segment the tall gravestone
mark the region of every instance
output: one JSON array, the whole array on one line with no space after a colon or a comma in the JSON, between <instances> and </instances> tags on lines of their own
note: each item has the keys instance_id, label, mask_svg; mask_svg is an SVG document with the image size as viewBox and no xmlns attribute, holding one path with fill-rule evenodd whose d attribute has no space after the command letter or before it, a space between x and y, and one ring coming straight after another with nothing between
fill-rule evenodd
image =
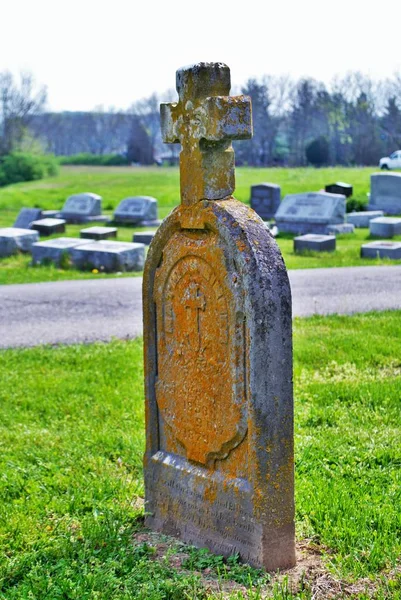
<instances>
[{"instance_id":1,"label":"tall gravestone","mask_svg":"<svg viewBox=\"0 0 401 600\"><path fill-rule=\"evenodd\" d=\"M262 183L251 186L251 193L250 204L252 209L264 220L268 220L273 218L280 205L281 193L281 189L279 185L271 183Z\"/></svg>"},{"instance_id":2,"label":"tall gravestone","mask_svg":"<svg viewBox=\"0 0 401 600\"><path fill-rule=\"evenodd\" d=\"M161 104L163 141L167 143L180 143L181 204L163 222L150 246L144 271L143 294L145 350L146 425L147 439L144 461L146 526L225 556L238 553L245 562L271 570L292 566L295 562L294 535L292 352L291 297L287 273L278 247L262 221L252 209L234 199L234 155L230 141L252 137L251 100L246 96L230 97L230 70L223 63L200 63L177 71L176 82L179 99L176 104Z\"/></svg>"},{"instance_id":3,"label":"tall gravestone","mask_svg":"<svg viewBox=\"0 0 401 600\"><path fill-rule=\"evenodd\" d=\"M388 214L401 215L401 173L373 173L371 176L371 186L370 199L368 207L368 211L374 211L381 210Z\"/></svg>"}]
</instances>

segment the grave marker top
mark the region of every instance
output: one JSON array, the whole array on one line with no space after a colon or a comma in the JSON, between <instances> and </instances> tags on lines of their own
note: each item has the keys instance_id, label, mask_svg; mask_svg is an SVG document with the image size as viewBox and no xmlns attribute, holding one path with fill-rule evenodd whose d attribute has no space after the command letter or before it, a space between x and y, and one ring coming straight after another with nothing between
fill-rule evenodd
<instances>
[{"instance_id":1,"label":"grave marker top","mask_svg":"<svg viewBox=\"0 0 401 600\"><path fill-rule=\"evenodd\" d=\"M176 76L176 87L179 97L179 103L161 103L161 126L164 143L181 143L180 166L181 200L184 205L189 205L202 199L215 200L230 196L235 189L234 170L234 154L230 140L239 139L249 139L252 135L251 101L247 96L228 97L230 89L230 69L222 63L200 63L179 69Z\"/></svg>"},{"instance_id":2,"label":"grave marker top","mask_svg":"<svg viewBox=\"0 0 401 600\"><path fill-rule=\"evenodd\" d=\"M179 102L175 105L162 105L164 139L173 143L181 139L181 204L172 211L157 231L148 252L144 273L143 288L146 415L145 493L147 526L227 556L238 552L243 560L270 569L292 566L295 560L294 537L291 299L288 277L278 246L256 212L230 196L234 183L234 156L230 140L237 136L248 137L251 131L250 99L221 97L229 92L229 69L220 63L200 64L177 71Z\"/></svg>"}]
</instances>

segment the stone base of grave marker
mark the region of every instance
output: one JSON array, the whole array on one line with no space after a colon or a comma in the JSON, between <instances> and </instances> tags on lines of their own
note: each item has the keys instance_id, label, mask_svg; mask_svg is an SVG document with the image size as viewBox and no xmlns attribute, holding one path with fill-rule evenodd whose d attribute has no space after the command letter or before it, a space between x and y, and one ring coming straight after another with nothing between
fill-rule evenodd
<instances>
[{"instance_id":1,"label":"stone base of grave marker","mask_svg":"<svg viewBox=\"0 0 401 600\"><path fill-rule=\"evenodd\" d=\"M35 265L48 262L52 262L58 266L66 253L70 254L72 248L82 245L85 243L82 239L63 237L62 238L58 238L33 244L32 249L32 264ZM86 243L90 243L94 240L86 240Z\"/></svg>"},{"instance_id":2,"label":"stone base of grave marker","mask_svg":"<svg viewBox=\"0 0 401 600\"><path fill-rule=\"evenodd\" d=\"M306 234L307 235L299 236L294 238L294 252L302 252L306 250L318 252L330 252L336 250L336 237L333 235L328 235Z\"/></svg>"},{"instance_id":3,"label":"stone base of grave marker","mask_svg":"<svg viewBox=\"0 0 401 600\"><path fill-rule=\"evenodd\" d=\"M73 264L78 268L84 270L96 269L106 272L131 271L140 271L144 268L145 254L145 248L144 244L137 244L125 242L109 241L100 241L74 247L71 251L71 256Z\"/></svg>"},{"instance_id":4,"label":"stone base of grave marker","mask_svg":"<svg viewBox=\"0 0 401 600\"><path fill-rule=\"evenodd\" d=\"M270 570L294 566L295 560L294 534L291 297L287 273L278 247L262 221L251 209L231 198L219 201L201 201L191 207L179 206L163 221L149 249L143 283L147 448L144 460L146 499L145 510L147 526L224 556L238 553L243 561Z\"/></svg>"},{"instance_id":5,"label":"stone base of grave marker","mask_svg":"<svg viewBox=\"0 0 401 600\"><path fill-rule=\"evenodd\" d=\"M369 222L373 219L384 216L384 211L362 211L360 212L351 212L346 215L346 219L347 223L353 224L357 228L369 228Z\"/></svg>"},{"instance_id":6,"label":"stone base of grave marker","mask_svg":"<svg viewBox=\"0 0 401 600\"><path fill-rule=\"evenodd\" d=\"M99 240L103 240L111 238L117 238L117 228L113 227L91 227L84 229L80 230L80 238L86 239Z\"/></svg>"},{"instance_id":7,"label":"stone base of grave marker","mask_svg":"<svg viewBox=\"0 0 401 600\"><path fill-rule=\"evenodd\" d=\"M354 233L355 227L353 224L349 223L344 223L340 224L328 225L326 228L326 232L324 232L328 235L332 234L336 235L341 234L349 234Z\"/></svg>"},{"instance_id":8,"label":"stone base of grave marker","mask_svg":"<svg viewBox=\"0 0 401 600\"><path fill-rule=\"evenodd\" d=\"M370 234L373 236L388 238L389 237L393 237L397 235L401 235L401 218L391 217L378 217L380 218L373 219L369 222L369 226Z\"/></svg>"},{"instance_id":9,"label":"stone base of grave marker","mask_svg":"<svg viewBox=\"0 0 401 600\"><path fill-rule=\"evenodd\" d=\"M13 255L19 251L26 252L30 252L33 244L38 241L39 235L37 231L16 228L12 227L13 228L0 228L0 257L5 257Z\"/></svg>"},{"instance_id":10,"label":"stone base of grave marker","mask_svg":"<svg viewBox=\"0 0 401 600\"><path fill-rule=\"evenodd\" d=\"M46 236L51 235L58 233L64 233L65 229L66 221L63 219L46 218L35 221L31 224L31 229L38 231L42 235Z\"/></svg>"},{"instance_id":11,"label":"stone base of grave marker","mask_svg":"<svg viewBox=\"0 0 401 600\"><path fill-rule=\"evenodd\" d=\"M374 241L365 244L361 246L361 258L382 258L397 259L401 259L401 242Z\"/></svg>"}]
</instances>

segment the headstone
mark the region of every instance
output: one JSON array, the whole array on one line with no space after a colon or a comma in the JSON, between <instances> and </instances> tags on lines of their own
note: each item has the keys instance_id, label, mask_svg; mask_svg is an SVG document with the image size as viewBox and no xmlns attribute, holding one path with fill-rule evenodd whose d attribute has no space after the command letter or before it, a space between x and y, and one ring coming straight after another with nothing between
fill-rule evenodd
<instances>
[{"instance_id":1,"label":"headstone","mask_svg":"<svg viewBox=\"0 0 401 600\"><path fill-rule=\"evenodd\" d=\"M19 213L17 218L13 226L15 228L26 229L30 229L32 222L37 220L42 217L42 210L35 208L22 208Z\"/></svg>"},{"instance_id":2,"label":"headstone","mask_svg":"<svg viewBox=\"0 0 401 600\"><path fill-rule=\"evenodd\" d=\"M294 252L302 252L306 250L318 252L330 252L336 250L336 239L335 235L306 234L294 238Z\"/></svg>"},{"instance_id":3,"label":"headstone","mask_svg":"<svg viewBox=\"0 0 401 600\"><path fill-rule=\"evenodd\" d=\"M344 223L345 219L345 196L337 194L331 194L324 192L309 192L305 193L287 195L280 204L280 206L275 216L275 220L280 232L287 232L299 234L310 233L318 233L325 234L328 225Z\"/></svg>"},{"instance_id":4,"label":"headstone","mask_svg":"<svg viewBox=\"0 0 401 600\"><path fill-rule=\"evenodd\" d=\"M339 194L343 195L347 197L351 197L353 194L353 186L349 184L342 182L337 182L335 183L326 185L325 187L325 191L329 193L338 194Z\"/></svg>"},{"instance_id":5,"label":"headstone","mask_svg":"<svg viewBox=\"0 0 401 600\"><path fill-rule=\"evenodd\" d=\"M291 296L287 273L278 247L261 219L252 209L234 199L234 156L230 140L250 138L252 129L250 99L246 96L230 97L230 69L222 63L200 63L177 71L178 103L161 105L162 136L165 143L181 143L180 166L181 204L162 222L148 251L143 283L146 409L145 502L146 526L226 556L238 553L243 561L271 570L294 566L293 413L292 387Z\"/></svg>"},{"instance_id":6,"label":"headstone","mask_svg":"<svg viewBox=\"0 0 401 600\"><path fill-rule=\"evenodd\" d=\"M347 223L353 224L357 228L368 228L370 220L380 217L384 215L384 211L362 211L358 212L354 212L348 213L346 217Z\"/></svg>"},{"instance_id":7,"label":"headstone","mask_svg":"<svg viewBox=\"0 0 401 600\"><path fill-rule=\"evenodd\" d=\"M135 232L133 236L133 242L142 243L149 246L154 237L156 232L154 231L144 231L142 232Z\"/></svg>"},{"instance_id":8,"label":"headstone","mask_svg":"<svg viewBox=\"0 0 401 600\"><path fill-rule=\"evenodd\" d=\"M370 201L368 206L368 210L382 210L387 214L397 214L401 215L401 173L375 173L371 175L371 184Z\"/></svg>"},{"instance_id":9,"label":"headstone","mask_svg":"<svg viewBox=\"0 0 401 600\"><path fill-rule=\"evenodd\" d=\"M41 216L41 218L58 218L59 213L60 214L59 210L43 210Z\"/></svg>"},{"instance_id":10,"label":"headstone","mask_svg":"<svg viewBox=\"0 0 401 600\"><path fill-rule=\"evenodd\" d=\"M87 192L72 195L68 197L60 213L60 217L64 219L69 223L80 223L103 220L108 220L108 216L101 216L101 203L102 197L94 193Z\"/></svg>"},{"instance_id":11,"label":"headstone","mask_svg":"<svg viewBox=\"0 0 401 600\"><path fill-rule=\"evenodd\" d=\"M31 228L36 230L42 235L46 236L65 232L65 228L66 222L64 219L47 218L41 219L37 221L32 222Z\"/></svg>"},{"instance_id":12,"label":"headstone","mask_svg":"<svg viewBox=\"0 0 401 600\"><path fill-rule=\"evenodd\" d=\"M384 237L393 237L397 235L401 235L401 218L391 217L381 217L373 219L369 222L369 228L371 236Z\"/></svg>"},{"instance_id":13,"label":"headstone","mask_svg":"<svg viewBox=\"0 0 401 600\"><path fill-rule=\"evenodd\" d=\"M161 224L157 217L157 201L155 198L148 196L139 196L135 197L130 197L123 199L115 210L113 220L117 223L124 223L134 225L141 225L146 226L157 225Z\"/></svg>"},{"instance_id":14,"label":"headstone","mask_svg":"<svg viewBox=\"0 0 401 600\"><path fill-rule=\"evenodd\" d=\"M401 242L374 241L361 245L361 258L380 258L401 259Z\"/></svg>"},{"instance_id":15,"label":"headstone","mask_svg":"<svg viewBox=\"0 0 401 600\"><path fill-rule=\"evenodd\" d=\"M326 228L326 234L328 235L332 234L336 235L341 234L349 234L354 233L355 227L353 224L349 223L344 223L340 224L328 225Z\"/></svg>"},{"instance_id":16,"label":"headstone","mask_svg":"<svg viewBox=\"0 0 401 600\"><path fill-rule=\"evenodd\" d=\"M77 246L71 249L71 258L73 263L78 269L85 270L97 269L106 272L133 271L140 271L143 269L145 257L145 246L142 244L136 244L127 242L107 241L101 241Z\"/></svg>"},{"instance_id":17,"label":"headstone","mask_svg":"<svg viewBox=\"0 0 401 600\"><path fill-rule=\"evenodd\" d=\"M87 239L98 240L102 240L112 238L117 238L117 228L113 227L90 227L85 229L80 230L80 238Z\"/></svg>"},{"instance_id":18,"label":"headstone","mask_svg":"<svg viewBox=\"0 0 401 600\"><path fill-rule=\"evenodd\" d=\"M38 241L39 237L38 232L27 229L22 229L11 227L13 228L0 228L0 257L5 257L13 255L19 251L26 252L30 252L33 244Z\"/></svg>"},{"instance_id":19,"label":"headstone","mask_svg":"<svg viewBox=\"0 0 401 600\"><path fill-rule=\"evenodd\" d=\"M63 237L36 243L32 245L32 264L35 265L47 262L52 262L59 265L63 257L66 253L70 254L72 248L83 244L92 242L92 240L83 241L82 239L76 238Z\"/></svg>"},{"instance_id":20,"label":"headstone","mask_svg":"<svg viewBox=\"0 0 401 600\"><path fill-rule=\"evenodd\" d=\"M273 218L280 204L281 194L281 189L279 185L271 183L263 183L251 186L251 194L250 203L251 207L262 219L267 220Z\"/></svg>"}]
</instances>

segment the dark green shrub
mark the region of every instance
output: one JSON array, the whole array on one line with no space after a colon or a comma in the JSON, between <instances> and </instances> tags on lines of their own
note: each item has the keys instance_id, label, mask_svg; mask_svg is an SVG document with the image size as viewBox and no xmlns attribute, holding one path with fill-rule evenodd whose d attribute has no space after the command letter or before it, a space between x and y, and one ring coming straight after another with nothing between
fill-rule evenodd
<instances>
[{"instance_id":1,"label":"dark green shrub","mask_svg":"<svg viewBox=\"0 0 401 600\"><path fill-rule=\"evenodd\" d=\"M0 164L0 185L7 185L24 181L28 181L40 179L48 176L57 174L58 170L58 164L54 156L50 155L46 155L32 154L20 152L14 152L2 157Z\"/></svg>"},{"instance_id":2,"label":"dark green shrub","mask_svg":"<svg viewBox=\"0 0 401 600\"><path fill-rule=\"evenodd\" d=\"M367 201L365 200L360 199L352 197L346 199L346 211L347 213L355 211L359 212L365 210L366 208Z\"/></svg>"},{"instance_id":3,"label":"dark green shrub","mask_svg":"<svg viewBox=\"0 0 401 600\"><path fill-rule=\"evenodd\" d=\"M322 136L317 138L312 141L307 145L305 150L306 156L307 161L317 168L323 165L328 163L329 155L329 146L326 137Z\"/></svg>"},{"instance_id":4,"label":"dark green shrub","mask_svg":"<svg viewBox=\"0 0 401 600\"><path fill-rule=\"evenodd\" d=\"M128 164L127 158L123 155L117 154L97 155L89 153L80 153L75 155L67 156L59 156L59 163L65 165L76 165L99 166L120 166Z\"/></svg>"}]
</instances>

